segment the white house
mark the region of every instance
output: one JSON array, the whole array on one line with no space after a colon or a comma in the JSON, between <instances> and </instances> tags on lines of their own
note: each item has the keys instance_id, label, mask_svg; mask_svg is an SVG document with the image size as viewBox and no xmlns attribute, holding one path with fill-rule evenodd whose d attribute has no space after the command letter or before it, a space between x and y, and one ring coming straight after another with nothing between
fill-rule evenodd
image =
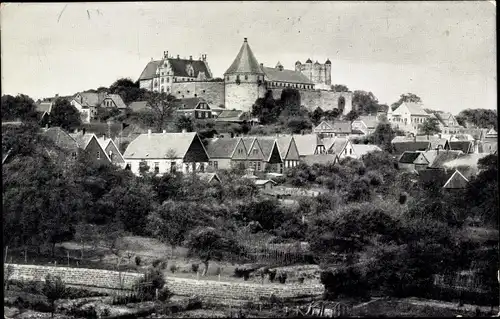
<instances>
[{"instance_id":1,"label":"white house","mask_svg":"<svg viewBox=\"0 0 500 319\"><path fill-rule=\"evenodd\" d=\"M131 170L136 176L140 174L140 163L143 162L149 166L149 171L161 174L178 171L183 173L196 172L204 172L208 164L209 160L206 150L201 140L196 132L186 133L165 133L152 133L149 129L147 134L141 134L129 144L123 156L125 160L125 168Z\"/></svg>"},{"instance_id":2,"label":"white house","mask_svg":"<svg viewBox=\"0 0 500 319\"><path fill-rule=\"evenodd\" d=\"M419 130L419 126L428 118L432 115L425 111L420 103L408 102L404 102L397 108L391 112L391 108L390 108L387 116L389 121L392 125L394 127L409 133L417 134Z\"/></svg>"}]
</instances>

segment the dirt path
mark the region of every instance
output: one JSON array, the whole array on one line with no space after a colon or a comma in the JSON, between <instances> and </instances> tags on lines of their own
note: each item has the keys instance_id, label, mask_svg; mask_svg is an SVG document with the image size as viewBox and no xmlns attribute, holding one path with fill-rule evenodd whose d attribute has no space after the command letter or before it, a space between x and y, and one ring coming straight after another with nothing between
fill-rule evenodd
<instances>
[{"instance_id":1,"label":"dirt path","mask_svg":"<svg viewBox=\"0 0 500 319\"><path fill-rule=\"evenodd\" d=\"M400 302L407 302L414 305L421 306L426 306L444 308L454 310L458 310L458 309L467 311L474 312L478 306L483 314L489 313L492 307L484 306L480 306L468 304L464 304L459 309L457 303L433 300L422 299L412 298L408 298ZM498 313L498 307L493 307L494 313Z\"/></svg>"}]
</instances>

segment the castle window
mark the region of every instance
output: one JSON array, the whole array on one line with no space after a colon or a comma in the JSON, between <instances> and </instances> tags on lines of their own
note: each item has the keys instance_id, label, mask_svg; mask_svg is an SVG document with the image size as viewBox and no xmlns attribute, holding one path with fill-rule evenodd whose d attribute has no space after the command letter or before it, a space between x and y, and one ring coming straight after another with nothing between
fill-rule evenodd
<instances>
[{"instance_id":1,"label":"castle window","mask_svg":"<svg viewBox=\"0 0 500 319\"><path fill-rule=\"evenodd\" d=\"M161 83L164 83L164 78L161 78Z\"/></svg>"},{"instance_id":2,"label":"castle window","mask_svg":"<svg viewBox=\"0 0 500 319\"><path fill-rule=\"evenodd\" d=\"M229 81L230 79L229 75L228 77L227 75L226 80Z\"/></svg>"},{"instance_id":3,"label":"castle window","mask_svg":"<svg viewBox=\"0 0 500 319\"><path fill-rule=\"evenodd\" d=\"M188 89L187 93L189 94L190 92Z\"/></svg>"},{"instance_id":4,"label":"castle window","mask_svg":"<svg viewBox=\"0 0 500 319\"><path fill-rule=\"evenodd\" d=\"M245 75L245 80L248 80L248 75Z\"/></svg>"},{"instance_id":5,"label":"castle window","mask_svg":"<svg viewBox=\"0 0 500 319\"><path fill-rule=\"evenodd\" d=\"M169 78L167 76L166 81L168 84L169 82Z\"/></svg>"},{"instance_id":6,"label":"castle window","mask_svg":"<svg viewBox=\"0 0 500 319\"><path fill-rule=\"evenodd\" d=\"M203 90L202 93L205 93L205 90Z\"/></svg>"},{"instance_id":7,"label":"castle window","mask_svg":"<svg viewBox=\"0 0 500 319\"><path fill-rule=\"evenodd\" d=\"M197 97L197 94L194 94L194 97Z\"/></svg>"}]
</instances>

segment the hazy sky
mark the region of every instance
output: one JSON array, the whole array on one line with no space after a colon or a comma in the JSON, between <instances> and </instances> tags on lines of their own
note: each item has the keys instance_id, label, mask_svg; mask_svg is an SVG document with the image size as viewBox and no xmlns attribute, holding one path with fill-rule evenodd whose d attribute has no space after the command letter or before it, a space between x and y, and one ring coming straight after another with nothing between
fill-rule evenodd
<instances>
[{"instance_id":1,"label":"hazy sky","mask_svg":"<svg viewBox=\"0 0 500 319\"><path fill-rule=\"evenodd\" d=\"M496 57L495 6L489 2L348 2L207 2L105 3L1 4L1 46L2 94L27 94L35 99L56 94L69 95L86 89L108 86L119 77L130 77L135 81L151 58L159 59L166 49L172 55L197 58L204 52L214 76L221 76L232 62L246 36L258 61L272 67L279 61L288 69L293 69L295 61L299 60L304 63L307 58L323 63L328 57L332 62L332 84L345 84L352 90L364 90L373 92L380 102L390 104L397 100L402 93L411 92L420 96L426 107L456 113L465 108L496 108Z\"/></svg>"}]
</instances>

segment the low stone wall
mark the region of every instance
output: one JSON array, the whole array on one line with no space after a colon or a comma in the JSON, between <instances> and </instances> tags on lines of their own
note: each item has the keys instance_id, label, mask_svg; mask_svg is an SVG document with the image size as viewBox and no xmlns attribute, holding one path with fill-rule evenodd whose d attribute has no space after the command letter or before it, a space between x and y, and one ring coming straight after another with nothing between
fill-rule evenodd
<instances>
[{"instance_id":1,"label":"low stone wall","mask_svg":"<svg viewBox=\"0 0 500 319\"><path fill-rule=\"evenodd\" d=\"M209 298L241 300L250 300L255 301L260 299L260 297L270 297L273 295L279 298L290 298L312 296L317 296L323 293L324 287L318 284L314 285L296 284L266 284L240 283L206 280L199 280L184 278L179 278L166 276L167 285L172 292L177 295L186 296L198 295ZM7 267L11 266L12 272L8 279L28 281L42 281L47 274L60 277L67 284L73 286L92 287L106 289L131 289L133 283L144 275L137 273L91 269L13 264L4 264L4 276L7 276Z\"/></svg>"}]
</instances>

